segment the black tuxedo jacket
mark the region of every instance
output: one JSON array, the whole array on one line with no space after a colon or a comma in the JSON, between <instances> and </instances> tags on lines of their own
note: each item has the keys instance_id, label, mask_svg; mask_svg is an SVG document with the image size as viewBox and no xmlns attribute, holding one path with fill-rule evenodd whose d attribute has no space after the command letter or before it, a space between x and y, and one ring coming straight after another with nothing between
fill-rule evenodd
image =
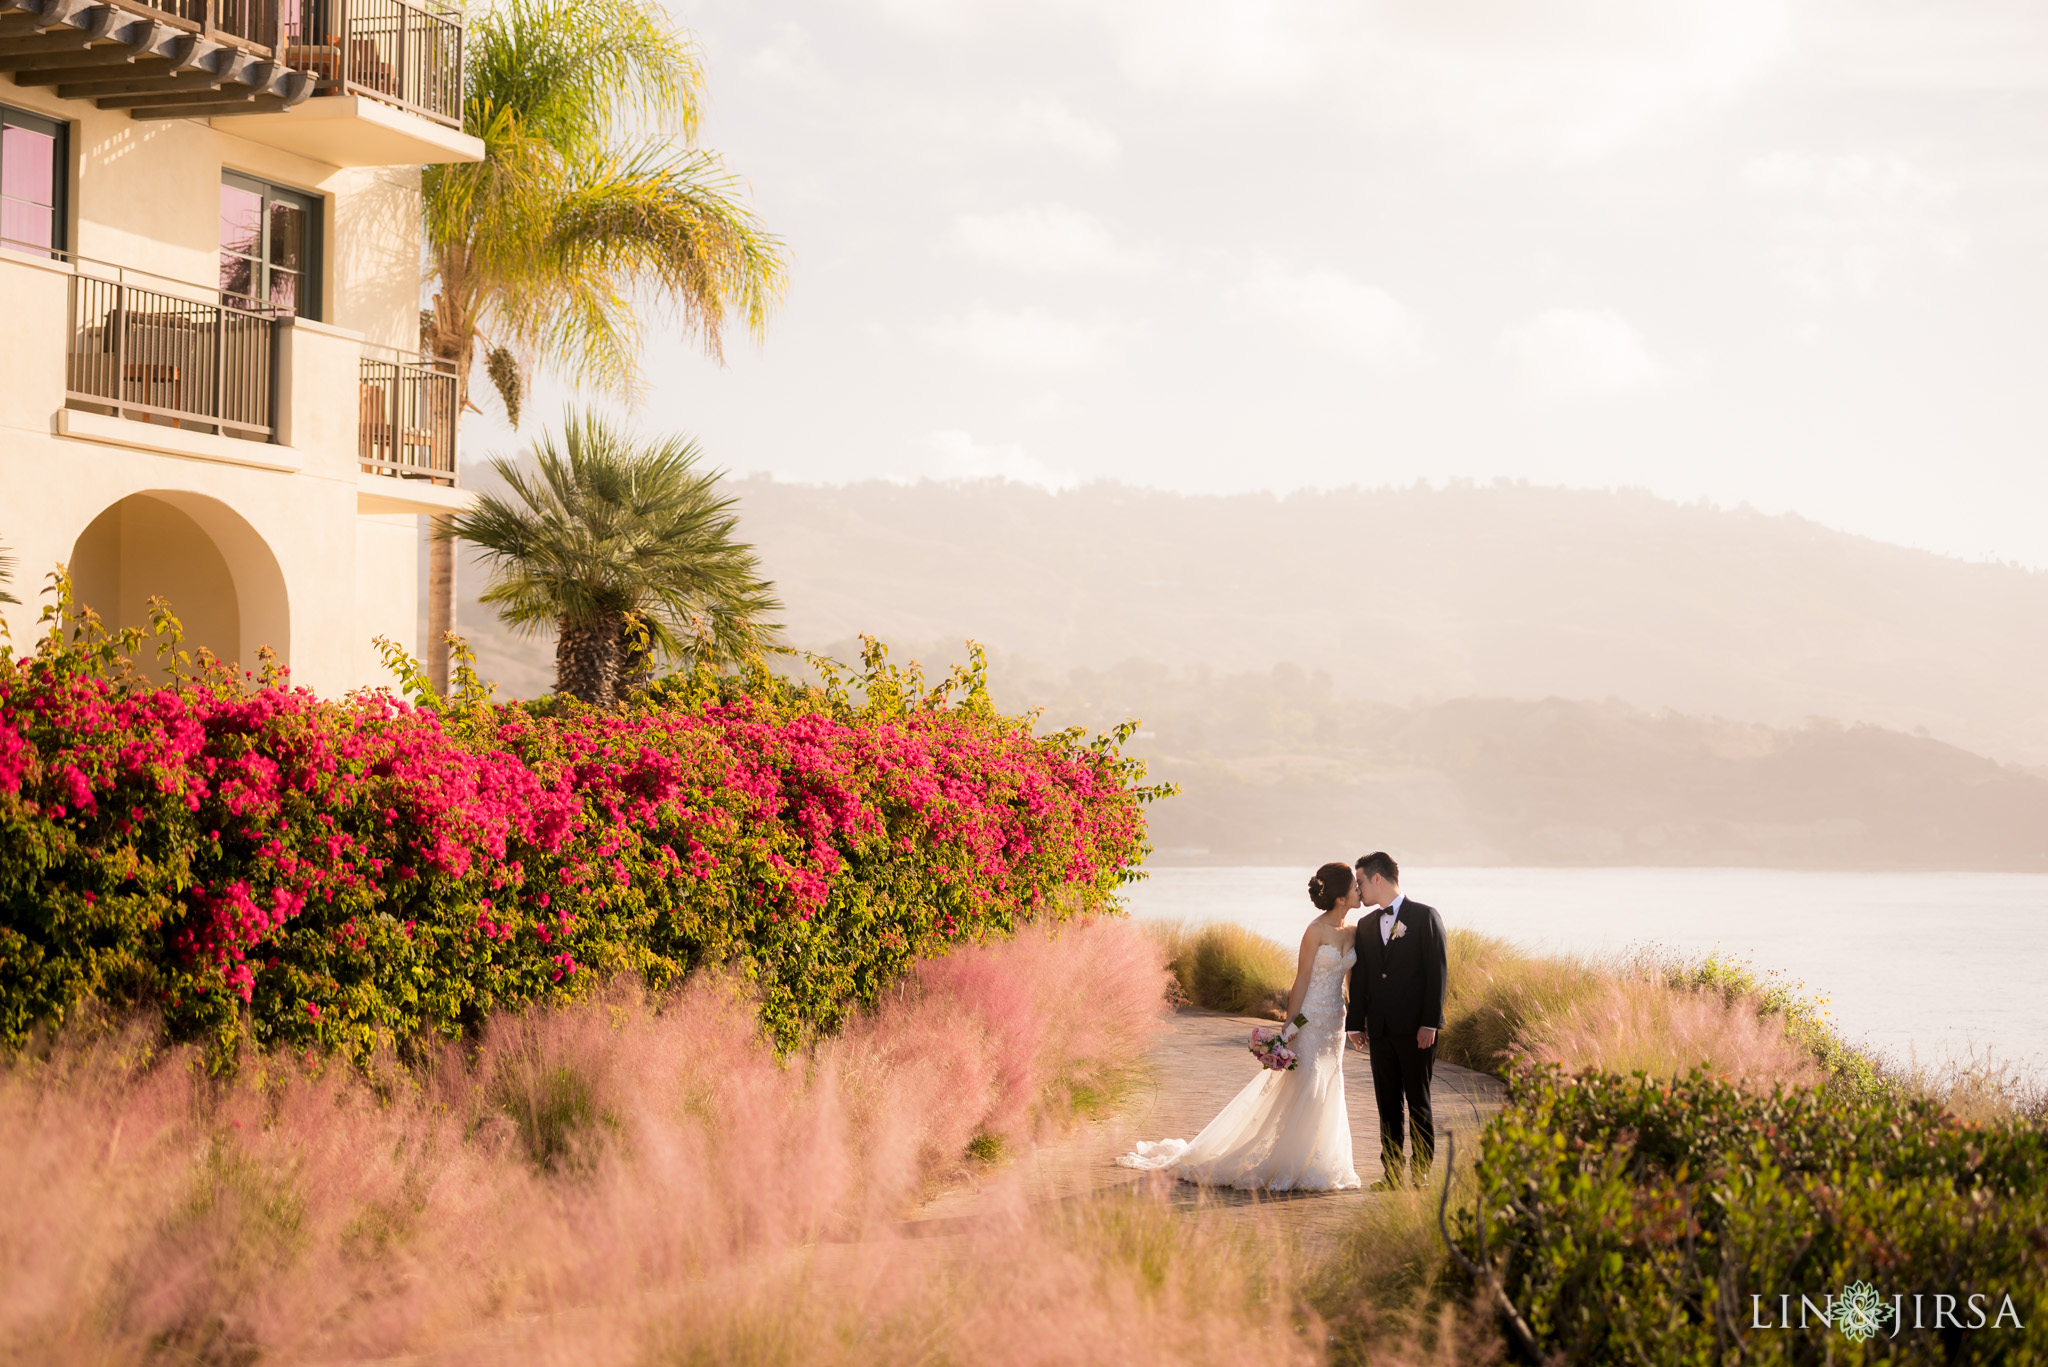
<instances>
[{"instance_id":1,"label":"black tuxedo jacket","mask_svg":"<svg viewBox=\"0 0 2048 1367\"><path fill-rule=\"evenodd\" d=\"M1381 911L1368 911L1357 926L1356 959L1351 975L1346 1029L1374 1036L1413 1036L1422 1026L1441 1030L1447 971L1446 939L1440 917L1434 908L1411 900L1403 900L1395 927L1407 929L1382 946L1379 927Z\"/></svg>"}]
</instances>

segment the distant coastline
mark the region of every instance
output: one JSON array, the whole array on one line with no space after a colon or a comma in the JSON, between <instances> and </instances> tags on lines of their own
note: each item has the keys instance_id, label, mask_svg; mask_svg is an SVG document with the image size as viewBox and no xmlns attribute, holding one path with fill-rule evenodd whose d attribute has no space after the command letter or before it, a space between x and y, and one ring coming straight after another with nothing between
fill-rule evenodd
<instances>
[{"instance_id":1,"label":"distant coastline","mask_svg":"<svg viewBox=\"0 0 2048 1367\"><path fill-rule=\"evenodd\" d=\"M1503 938L1535 953L1594 956L1623 955L1648 945L1682 957L1727 956L1828 998L1835 1025L1849 1041L1900 1064L1990 1058L2024 1067L2048 1084L2048 1012L2040 1004L2033 966L2048 961L2048 873L1718 868L1472 866L1431 861L1403 852L1403 885L1441 911L1448 926ZM1155 854L1145 878L1125 891L1126 905L1139 920L1229 921L1285 944L1297 943L1309 909L1301 884L1310 865L1214 867L1162 865ZM1355 858L1357 837L1323 854ZM1972 1003L1964 1014L1951 1009L1958 1000ZM1946 930L1930 937L1930 917Z\"/></svg>"}]
</instances>

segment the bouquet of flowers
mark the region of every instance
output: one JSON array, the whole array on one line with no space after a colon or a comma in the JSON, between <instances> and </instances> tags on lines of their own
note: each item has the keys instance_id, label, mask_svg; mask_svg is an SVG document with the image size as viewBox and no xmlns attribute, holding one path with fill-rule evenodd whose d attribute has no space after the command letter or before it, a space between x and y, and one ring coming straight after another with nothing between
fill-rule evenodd
<instances>
[{"instance_id":1,"label":"bouquet of flowers","mask_svg":"<svg viewBox=\"0 0 2048 1367\"><path fill-rule=\"evenodd\" d=\"M1253 1056L1259 1061L1261 1068L1278 1071L1293 1070L1297 1065L1297 1057L1284 1041L1282 1031L1255 1027L1251 1032L1249 1048Z\"/></svg>"}]
</instances>

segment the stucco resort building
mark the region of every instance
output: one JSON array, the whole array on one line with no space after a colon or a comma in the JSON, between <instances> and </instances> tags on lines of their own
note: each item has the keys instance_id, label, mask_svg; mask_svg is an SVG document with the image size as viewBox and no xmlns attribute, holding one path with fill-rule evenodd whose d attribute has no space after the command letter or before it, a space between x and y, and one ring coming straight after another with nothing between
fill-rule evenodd
<instances>
[{"instance_id":1,"label":"stucco resort building","mask_svg":"<svg viewBox=\"0 0 2048 1367\"><path fill-rule=\"evenodd\" d=\"M142 622L152 594L168 599L193 645L253 668L259 647L270 646L300 682L328 695L386 679L371 641L381 634L418 649L420 518L465 506L456 478L454 379L421 356L420 174L423 165L479 159L482 144L460 131L462 28L459 13L411 0L0 0L0 378L0 541L18 561L6 616L17 651L31 644L45 574L60 562L70 567L78 595L113 626Z\"/></svg>"}]
</instances>

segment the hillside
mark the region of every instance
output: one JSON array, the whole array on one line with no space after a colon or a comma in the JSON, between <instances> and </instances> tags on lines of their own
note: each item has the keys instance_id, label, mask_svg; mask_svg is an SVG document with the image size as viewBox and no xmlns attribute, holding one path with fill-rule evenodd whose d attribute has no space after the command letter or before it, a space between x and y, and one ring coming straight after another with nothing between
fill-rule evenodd
<instances>
[{"instance_id":1,"label":"hillside","mask_svg":"<svg viewBox=\"0 0 2048 1367\"><path fill-rule=\"evenodd\" d=\"M1146 720L1133 748L1184 791L1150 811L1157 861L1191 863L1302 863L1378 845L1438 864L1744 866L1808 868L2048 871L2048 778L1937 741L1871 726L1817 722L1785 728L1642 711L1614 702L1469 698L1409 707L1336 698L1327 679L1285 665L1260 675L1170 677L1140 665L1053 680L996 675L998 694L1044 696L1053 715L1099 727L1136 710Z\"/></svg>"},{"instance_id":2,"label":"hillside","mask_svg":"<svg viewBox=\"0 0 2048 1367\"><path fill-rule=\"evenodd\" d=\"M806 645L869 633L902 643L973 639L1056 670L1145 658L1169 666L1260 671L1285 660L1332 674L1336 694L1400 703L1465 696L1618 699L1640 707L1788 725L1816 716L1916 730L2001 759L2048 763L2048 573L1960 561L1833 532L1799 519L1674 504L1645 495L1504 486L1197 498L1104 484L1058 495L1016 485L860 484L837 488L742 481L746 526L788 602L791 637Z\"/></svg>"},{"instance_id":3,"label":"hillside","mask_svg":"<svg viewBox=\"0 0 2048 1367\"><path fill-rule=\"evenodd\" d=\"M1750 864L1832 867L2042 868L2048 800L2048 574L1940 557L1829 531L1802 520L1671 504L1648 496L1507 486L1208 498L1101 485L1059 495L1008 484L807 486L741 480L745 522L785 600L791 641L849 658L862 630L937 664L970 636L991 646L1004 706L1045 705L1049 725L1145 717L1139 748L1187 793L1154 813L1161 858L1213 860L1307 858L1370 830L1424 857L1479 862ZM552 677L550 644L510 639L472 599L484 576L466 567L463 621L486 671L518 696L543 692Z\"/></svg>"}]
</instances>

